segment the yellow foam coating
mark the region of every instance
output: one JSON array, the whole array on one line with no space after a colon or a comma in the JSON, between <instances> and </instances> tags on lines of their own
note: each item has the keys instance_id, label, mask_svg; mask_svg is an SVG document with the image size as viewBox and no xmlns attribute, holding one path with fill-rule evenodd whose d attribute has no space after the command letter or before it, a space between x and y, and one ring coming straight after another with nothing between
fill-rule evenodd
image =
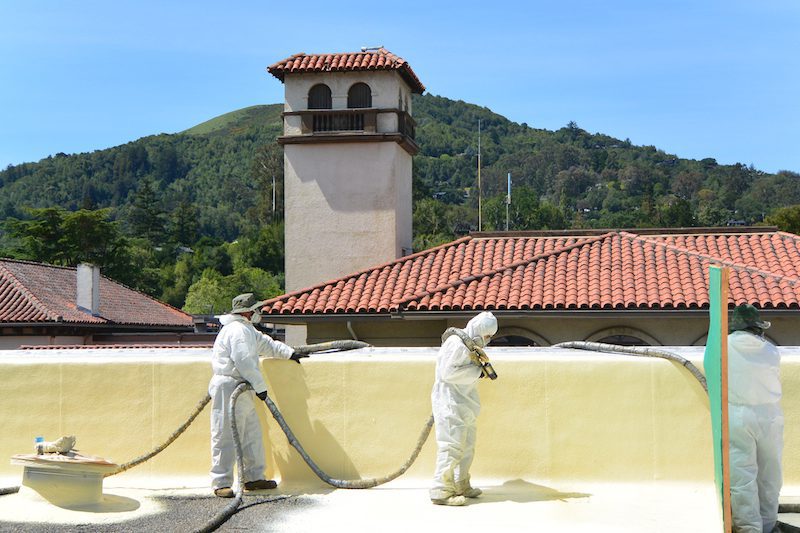
<instances>
[{"instance_id":1,"label":"yellow foam coating","mask_svg":"<svg viewBox=\"0 0 800 533\"><path fill-rule=\"evenodd\" d=\"M487 351L500 378L478 382L482 403L472 477L537 480L544 483L569 480L596 482L647 482L663 480L713 482L708 399L697 381L678 364L663 360L540 348L507 350L490 347ZM22 351L0 352L2 427L0 443L0 476L21 473L9 460L12 455L31 452L35 435L52 441L62 435L76 435L78 450L122 464L162 443L206 393L210 373L210 350L143 350L124 350L124 356L87 354L85 350L67 350L34 356ZM310 455L334 478L380 477L398 468L408 457L431 410L430 399L436 349L382 348L335 354L316 354L299 365L291 361L264 360L262 366L272 398ZM203 476L210 466L208 406L184 435L160 455L122 476ZM785 484L797 484L800 478L800 355L784 356L782 370L786 418L784 471ZM260 410L268 457L268 473L292 484L320 484L264 408ZM430 478L435 464L435 440L432 434L406 478ZM699 366L703 352L693 351L688 357Z\"/></svg>"}]
</instances>

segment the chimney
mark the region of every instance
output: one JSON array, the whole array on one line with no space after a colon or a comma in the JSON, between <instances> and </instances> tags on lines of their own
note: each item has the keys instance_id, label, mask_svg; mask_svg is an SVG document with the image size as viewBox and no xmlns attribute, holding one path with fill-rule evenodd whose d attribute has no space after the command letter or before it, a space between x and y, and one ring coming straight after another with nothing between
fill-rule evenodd
<instances>
[{"instance_id":1,"label":"chimney","mask_svg":"<svg viewBox=\"0 0 800 533\"><path fill-rule=\"evenodd\" d=\"M96 316L100 316L100 270L97 266L87 263L82 263L77 266L77 305L78 309Z\"/></svg>"}]
</instances>

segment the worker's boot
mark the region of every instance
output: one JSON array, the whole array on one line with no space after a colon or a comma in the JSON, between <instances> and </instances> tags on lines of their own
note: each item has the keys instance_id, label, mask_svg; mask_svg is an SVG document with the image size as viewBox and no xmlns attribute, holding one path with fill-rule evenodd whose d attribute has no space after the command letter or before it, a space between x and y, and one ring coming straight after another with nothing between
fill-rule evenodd
<instances>
[{"instance_id":1,"label":"worker's boot","mask_svg":"<svg viewBox=\"0 0 800 533\"><path fill-rule=\"evenodd\" d=\"M273 480L265 480L260 480L247 482L243 485L246 491L264 490L275 489L277 486L277 482Z\"/></svg>"},{"instance_id":2,"label":"worker's boot","mask_svg":"<svg viewBox=\"0 0 800 533\"><path fill-rule=\"evenodd\" d=\"M430 494L431 502L436 505L457 506L462 506L466 504L466 499L464 496L455 494L455 492L444 489L431 489Z\"/></svg>"},{"instance_id":3,"label":"worker's boot","mask_svg":"<svg viewBox=\"0 0 800 533\"><path fill-rule=\"evenodd\" d=\"M223 498L234 498L234 491L229 487L223 487L214 489L215 496Z\"/></svg>"},{"instance_id":4,"label":"worker's boot","mask_svg":"<svg viewBox=\"0 0 800 533\"><path fill-rule=\"evenodd\" d=\"M467 498L477 498L482 494L482 490L471 486L469 478L456 482L456 495L462 495Z\"/></svg>"}]
</instances>

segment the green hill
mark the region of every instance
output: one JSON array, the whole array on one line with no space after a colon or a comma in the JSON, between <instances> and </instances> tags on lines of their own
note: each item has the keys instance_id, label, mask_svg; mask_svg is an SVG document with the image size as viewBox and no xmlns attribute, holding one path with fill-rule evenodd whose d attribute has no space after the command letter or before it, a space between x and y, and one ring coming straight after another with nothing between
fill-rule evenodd
<instances>
[{"instance_id":1,"label":"green hill","mask_svg":"<svg viewBox=\"0 0 800 533\"><path fill-rule=\"evenodd\" d=\"M214 134L221 135L229 135L262 125L266 123L280 124L282 107L279 105L264 106L260 105L245 108L224 114L185 130L181 134L202 136Z\"/></svg>"},{"instance_id":2,"label":"green hill","mask_svg":"<svg viewBox=\"0 0 800 533\"><path fill-rule=\"evenodd\" d=\"M693 160L598 133L591 134L572 122L554 132L513 122L486 108L433 95L416 96L413 103L420 152L414 159L414 248L419 249L451 239L478 227L476 179L477 123L481 121L483 230L505 229L506 175L512 173L513 191L509 214L510 230L668 226L713 226L734 223L759 223L779 208L800 204L800 174L786 170L772 175L744 165L720 165L713 159ZM68 212L106 208L124 236L134 242L132 263L143 262L153 275L122 280L181 306L189 286L207 269L228 277L238 268L254 267L280 275L282 266L281 213L283 159L275 138L282 133L282 104L249 107L224 114L180 133L148 136L110 149L71 155L60 153L36 162L10 166L0 172L0 254L43 260L42 256L19 238L11 240L7 220L31 218L29 208L60 207ZM195 250L191 260L174 255L186 247ZM278 189L276 211L272 204L273 181ZM186 279L175 284L178 273Z\"/></svg>"},{"instance_id":3,"label":"green hill","mask_svg":"<svg viewBox=\"0 0 800 533\"><path fill-rule=\"evenodd\" d=\"M414 178L416 199L435 198L443 205L466 204L458 216L467 222L458 226L462 232L477 219L474 208L478 118L482 121L483 194L486 199L505 193L507 173L511 171L515 189L559 208L565 226L615 227L645 225L720 225L731 219L758 222L775 207L800 203L800 189L795 172L768 174L743 165L718 165L713 159L695 160L682 159L651 146L639 146L601 134L590 134L572 123L554 132L512 122L482 107L437 96L427 95L415 98L414 107L420 153L414 160ZM57 205L67 209L112 207L116 218L125 222L137 187L143 179L152 179L159 199L167 212L184 199L197 206L201 234L231 240L239 235L248 211L265 208L257 203L264 196L259 184L271 186L271 175L283 173L280 163L269 169L266 160L276 158L267 149L281 132L281 104L248 107L222 115L178 134L150 136L106 150L71 155L59 154L37 162L11 166L0 172L0 220L21 214L22 206L39 207ZM515 229L536 229L516 224ZM418 233L431 229L420 226Z\"/></svg>"}]
</instances>

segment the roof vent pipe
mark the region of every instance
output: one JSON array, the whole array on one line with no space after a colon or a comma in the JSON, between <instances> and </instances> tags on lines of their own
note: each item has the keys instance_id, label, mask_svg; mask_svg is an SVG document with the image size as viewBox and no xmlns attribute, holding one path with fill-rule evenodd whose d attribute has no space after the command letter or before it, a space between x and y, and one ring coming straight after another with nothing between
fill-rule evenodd
<instances>
[{"instance_id":1,"label":"roof vent pipe","mask_svg":"<svg viewBox=\"0 0 800 533\"><path fill-rule=\"evenodd\" d=\"M97 266L87 263L82 263L77 266L77 305L78 309L94 316L100 316L100 270Z\"/></svg>"}]
</instances>

